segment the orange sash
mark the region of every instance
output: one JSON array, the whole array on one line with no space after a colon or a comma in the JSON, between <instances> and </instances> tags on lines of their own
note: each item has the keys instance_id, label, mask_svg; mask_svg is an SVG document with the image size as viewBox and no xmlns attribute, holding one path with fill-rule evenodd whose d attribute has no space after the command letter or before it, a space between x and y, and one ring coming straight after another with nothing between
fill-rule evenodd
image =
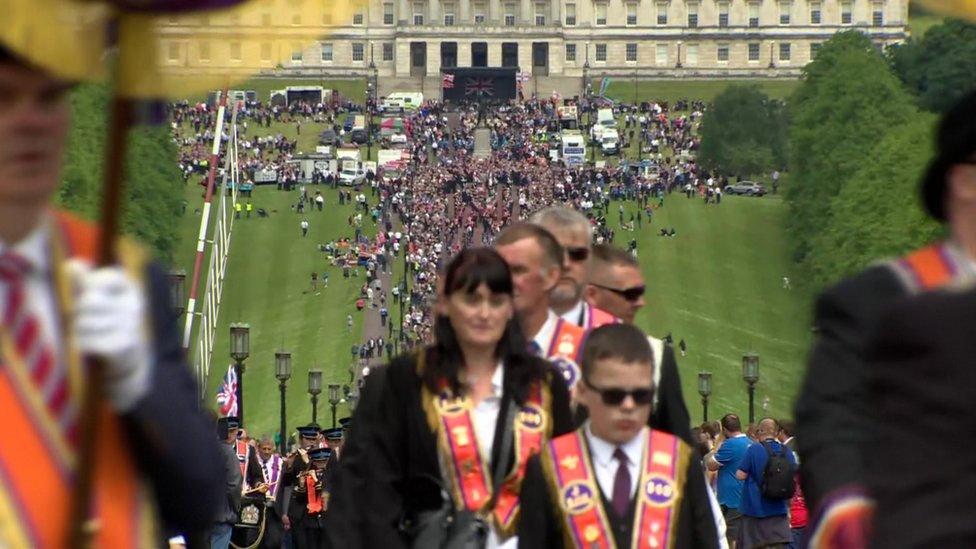
<instances>
[{"instance_id":1,"label":"orange sash","mask_svg":"<svg viewBox=\"0 0 976 549\"><path fill-rule=\"evenodd\" d=\"M482 513L490 511L486 507L492 497L492 481L488 461L481 455L474 426L472 402L466 397L453 397L446 386L436 398L427 389L423 389L424 408L432 429L436 431L441 460L449 470L453 499L457 508ZM504 538L513 534L517 523L521 484L529 457L540 450L544 441L551 435L551 422L548 414L551 398L546 388L536 384L531 390L527 402L520 407L513 421L516 463L503 481L491 515L496 528Z\"/></svg>"},{"instance_id":2,"label":"orange sash","mask_svg":"<svg viewBox=\"0 0 976 549\"><path fill-rule=\"evenodd\" d=\"M598 308L588 304L589 314L586 320L585 328L588 330L594 329L604 325L618 323L619 319L612 314L604 310Z\"/></svg>"},{"instance_id":3,"label":"orange sash","mask_svg":"<svg viewBox=\"0 0 976 549\"><path fill-rule=\"evenodd\" d=\"M578 364L580 354L587 331L583 328L567 322L560 318L557 322L553 337L546 355L548 359L556 368L566 381L569 391L573 394L575 386L580 381L581 371Z\"/></svg>"},{"instance_id":4,"label":"orange sash","mask_svg":"<svg viewBox=\"0 0 976 549\"><path fill-rule=\"evenodd\" d=\"M308 499L307 510L309 514L314 514L322 512L324 506L323 497L318 492L316 488L317 480L316 472L312 471L306 476L305 480Z\"/></svg>"},{"instance_id":5,"label":"orange sash","mask_svg":"<svg viewBox=\"0 0 976 549\"><path fill-rule=\"evenodd\" d=\"M6 334L1 334L0 348L3 354L0 369L0 412L4 425L4 436L0 444L0 546L53 548L66 546L72 486L77 457L45 405L43 397L31 380L22 357L17 356ZM140 475L129 449L129 444L119 419L103 402L99 408L100 433L95 455L93 519L97 530L93 539L96 547L141 547L154 545L154 513L141 486ZM52 271L63 317L71 313L71 295L62 269L66 255L93 259L96 235L92 226L60 213L52 227ZM79 399L83 374L80 356L71 350L70 340L64 338L66 350L62 358L68 365L69 384L75 399ZM137 258L126 267L139 268ZM132 259L122 248L120 252L124 259Z\"/></svg>"},{"instance_id":6,"label":"orange sash","mask_svg":"<svg viewBox=\"0 0 976 549\"><path fill-rule=\"evenodd\" d=\"M580 429L550 441L542 455L542 464L556 507L563 519L563 528L567 546L594 549L616 549L613 531L602 503L599 486L593 469L586 437ZM637 549L674 547L674 538L690 455L690 447L673 435L655 430L647 430L647 445L642 458L630 548Z\"/></svg>"},{"instance_id":7,"label":"orange sash","mask_svg":"<svg viewBox=\"0 0 976 549\"><path fill-rule=\"evenodd\" d=\"M896 269L902 273L903 278L915 292L936 289L952 281L958 271L957 267L946 248L946 243L937 243L918 250L898 260L894 264Z\"/></svg>"},{"instance_id":8,"label":"orange sash","mask_svg":"<svg viewBox=\"0 0 976 549\"><path fill-rule=\"evenodd\" d=\"M247 491L249 488L247 482L247 472L249 447L246 441L239 439L236 442L235 448L243 481L242 484L242 491Z\"/></svg>"}]
</instances>

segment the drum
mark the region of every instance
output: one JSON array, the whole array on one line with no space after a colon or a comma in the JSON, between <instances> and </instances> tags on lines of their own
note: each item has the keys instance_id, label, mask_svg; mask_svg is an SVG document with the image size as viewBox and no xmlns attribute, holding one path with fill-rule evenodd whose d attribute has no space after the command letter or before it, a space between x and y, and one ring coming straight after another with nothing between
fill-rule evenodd
<instances>
[{"instance_id":1,"label":"drum","mask_svg":"<svg viewBox=\"0 0 976 549\"><path fill-rule=\"evenodd\" d=\"M252 549L258 547L261 543L265 533L267 509L266 497L262 492L253 494L245 494L242 498L241 508L238 515L238 519L233 528L231 546L237 549Z\"/></svg>"}]
</instances>

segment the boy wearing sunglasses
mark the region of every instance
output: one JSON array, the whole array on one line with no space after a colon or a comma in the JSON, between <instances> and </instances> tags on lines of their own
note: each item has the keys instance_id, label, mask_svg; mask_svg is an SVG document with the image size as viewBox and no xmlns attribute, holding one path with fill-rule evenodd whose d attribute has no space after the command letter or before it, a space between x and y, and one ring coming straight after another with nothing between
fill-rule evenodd
<instances>
[{"instance_id":1,"label":"boy wearing sunglasses","mask_svg":"<svg viewBox=\"0 0 976 549\"><path fill-rule=\"evenodd\" d=\"M591 331L582 352L582 380L578 386L578 400L589 409L589 420L578 430L552 440L529 461L521 493L522 513L519 529L519 546L536 548L583 547L684 547L705 548L718 547L718 538L702 472L690 445L673 435L646 427L653 403L653 353L645 335L632 325L610 324Z\"/></svg>"}]
</instances>

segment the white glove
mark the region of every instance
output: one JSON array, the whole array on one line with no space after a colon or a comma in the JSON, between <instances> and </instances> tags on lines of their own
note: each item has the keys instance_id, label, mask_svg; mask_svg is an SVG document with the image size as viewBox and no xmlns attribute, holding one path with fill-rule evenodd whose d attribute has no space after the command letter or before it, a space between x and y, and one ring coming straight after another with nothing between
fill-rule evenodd
<instances>
[{"instance_id":1,"label":"white glove","mask_svg":"<svg viewBox=\"0 0 976 549\"><path fill-rule=\"evenodd\" d=\"M105 394L114 410L120 413L127 413L145 396L149 388L151 368L151 357L146 324L146 302L142 290L136 282L130 278L121 267L107 267L93 270L84 263L72 262L70 266L75 287L78 291L73 329L79 352L104 358L107 366L105 373Z\"/></svg>"}]
</instances>

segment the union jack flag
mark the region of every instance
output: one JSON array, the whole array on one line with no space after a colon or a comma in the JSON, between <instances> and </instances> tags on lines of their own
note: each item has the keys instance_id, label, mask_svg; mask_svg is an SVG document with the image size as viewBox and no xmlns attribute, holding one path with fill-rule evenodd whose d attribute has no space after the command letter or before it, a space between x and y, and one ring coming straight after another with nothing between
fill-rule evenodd
<instances>
[{"instance_id":1,"label":"union jack flag","mask_svg":"<svg viewBox=\"0 0 976 549\"><path fill-rule=\"evenodd\" d=\"M442 84L443 88L449 89L454 87L454 75L446 73L443 75Z\"/></svg>"},{"instance_id":2,"label":"union jack flag","mask_svg":"<svg viewBox=\"0 0 976 549\"><path fill-rule=\"evenodd\" d=\"M469 78L466 80L465 95L474 95L483 94L489 96L493 95L494 85L493 79L489 78Z\"/></svg>"},{"instance_id":3,"label":"union jack flag","mask_svg":"<svg viewBox=\"0 0 976 549\"><path fill-rule=\"evenodd\" d=\"M218 388L216 398L219 408L220 417L235 417L238 413L237 390L238 382L234 366L230 365L223 379L223 383Z\"/></svg>"}]
</instances>

